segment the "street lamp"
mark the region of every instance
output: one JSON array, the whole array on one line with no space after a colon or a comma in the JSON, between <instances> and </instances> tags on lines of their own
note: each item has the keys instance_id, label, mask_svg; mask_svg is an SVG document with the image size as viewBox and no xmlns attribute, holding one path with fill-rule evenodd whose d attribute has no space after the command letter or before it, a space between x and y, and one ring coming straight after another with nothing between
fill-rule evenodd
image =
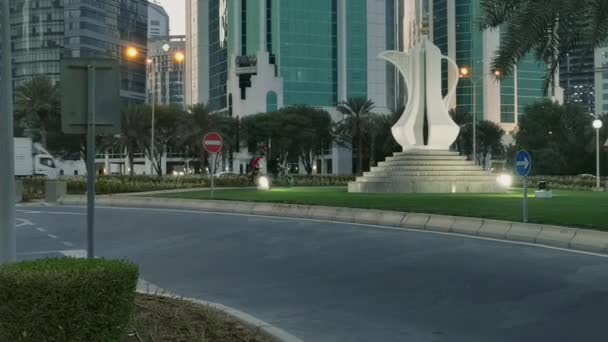
<instances>
[{"instance_id":1,"label":"street lamp","mask_svg":"<svg viewBox=\"0 0 608 342\"><path fill-rule=\"evenodd\" d=\"M471 73L471 69L468 67L461 67L460 70L460 78L467 79L471 82L473 89L473 123L472 132L473 138L472 136L473 144L473 160L477 166L477 151L476 140L477 142L476 134L477 112L476 114L477 106L476 108L477 102L477 84L476 80L472 77Z\"/></svg>"},{"instance_id":2,"label":"street lamp","mask_svg":"<svg viewBox=\"0 0 608 342\"><path fill-rule=\"evenodd\" d=\"M130 59L135 59L139 54L139 52L137 48L132 46L128 47L127 46L126 53L125 51L127 57Z\"/></svg>"},{"instance_id":3,"label":"street lamp","mask_svg":"<svg viewBox=\"0 0 608 342\"><path fill-rule=\"evenodd\" d=\"M596 190L600 190L601 188L600 177L600 136L599 134L603 124L602 120L597 119L593 121L593 127L595 128L596 132Z\"/></svg>"},{"instance_id":4,"label":"street lamp","mask_svg":"<svg viewBox=\"0 0 608 342\"><path fill-rule=\"evenodd\" d=\"M151 123L151 133L150 152L150 156L151 168L150 169L151 175L154 175L155 149L154 145L155 135L155 117L156 95L156 64L153 58L149 57L146 59L146 63L152 70L153 77L152 84L152 99L151 110L152 114ZM183 52L176 52L173 56L173 58L176 62L181 63L185 60L185 56ZM164 52L168 52L170 49L170 45L166 43L161 47Z\"/></svg>"}]
</instances>

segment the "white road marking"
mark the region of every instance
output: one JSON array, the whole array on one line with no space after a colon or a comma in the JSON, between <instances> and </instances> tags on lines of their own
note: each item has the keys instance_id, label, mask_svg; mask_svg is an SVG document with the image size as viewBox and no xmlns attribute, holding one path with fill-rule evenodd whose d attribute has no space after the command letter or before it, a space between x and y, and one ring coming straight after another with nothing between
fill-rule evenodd
<instances>
[{"instance_id":1,"label":"white road marking","mask_svg":"<svg viewBox=\"0 0 608 342\"><path fill-rule=\"evenodd\" d=\"M66 250L62 251L59 251L59 254L60 253L67 257L78 258L86 258L87 255L87 251L85 250Z\"/></svg>"},{"instance_id":2,"label":"white road marking","mask_svg":"<svg viewBox=\"0 0 608 342\"><path fill-rule=\"evenodd\" d=\"M30 221L25 219L21 219L17 218L16 220L20 223L16 225L16 228L18 228L26 226L34 226L34 224Z\"/></svg>"},{"instance_id":3,"label":"white road marking","mask_svg":"<svg viewBox=\"0 0 608 342\"><path fill-rule=\"evenodd\" d=\"M48 237L52 239L58 239L58 236L57 236L53 234L47 234Z\"/></svg>"},{"instance_id":4,"label":"white road marking","mask_svg":"<svg viewBox=\"0 0 608 342\"><path fill-rule=\"evenodd\" d=\"M44 233L46 232L46 229L39 227L35 229L38 231Z\"/></svg>"},{"instance_id":5,"label":"white road marking","mask_svg":"<svg viewBox=\"0 0 608 342\"><path fill-rule=\"evenodd\" d=\"M31 255L52 254L61 254L65 256L72 257L80 257L81 255L86 257L86 251L82 250L54 250L52 251L44 251L30 252L16 253L19 255Z\"/></svg>"},{"instance_id":6,"label":"white road marking","mask_svg":"<svg viewBox=\"0 0 608 342\"><path fill-rule=\"evenodd\" d=\"M61 243L67 247L72 247L75 245L70 242L66 241L61 241L63 242Z\"/></svg>"},{"instance_id":7,"label":"white road marking","mask_svg":"<svg viewBox=\"0 0 608 342\"><path fill-rule=\"evenodd\" d=\"M56 215L69 215L82 216L86 216L86 213L74 212L68 212L50 211L30 210L15 210L18 212L25 214L33 214L37 215L41 214Z\"/></svg>"}]
</instances>

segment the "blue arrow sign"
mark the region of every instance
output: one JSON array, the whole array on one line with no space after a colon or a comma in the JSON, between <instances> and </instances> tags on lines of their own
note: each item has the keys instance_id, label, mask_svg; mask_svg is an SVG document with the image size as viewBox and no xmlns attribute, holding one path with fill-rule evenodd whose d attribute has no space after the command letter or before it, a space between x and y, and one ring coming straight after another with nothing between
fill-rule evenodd
<instances>
[{"instance_id":1,"label":"blue arrow sign","mask_svg":"<svg viewBox=\"0 0 608 342\"><path fill-rule=\"evenodd\" d=\"M523 150L517 153L515 160L515 170L518 175L523 177L527 177L530 173L532 168L532 160L531 156L527 151Z\"/></svg>"}]
</instances>

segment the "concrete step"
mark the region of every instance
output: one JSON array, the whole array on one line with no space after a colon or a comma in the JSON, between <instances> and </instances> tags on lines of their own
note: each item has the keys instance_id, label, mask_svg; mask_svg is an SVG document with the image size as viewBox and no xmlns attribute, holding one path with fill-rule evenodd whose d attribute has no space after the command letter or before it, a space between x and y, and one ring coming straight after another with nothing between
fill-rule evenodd
<instances>
[{"instance_id":1,"label":"concrete step","mask_svg":"<svg viewBox=\"0 0 608 342\"><path fill-rule=\"evenodd\" d=\"M439 166L448 169L452 167L459 166L469 166L467 165L476 166L472 161L460 160L409 160L405 161L401 160L390 160L386 161L377 163L379 167L386 166Z\"/></svg>"},{"instance_id":2,"label":"concrete step","mask_svg":"<svg viewBox=\"0 0 608 342\"><path fill-rule=\"evenodd\" d=\"M426 161L443 160L447 161L462 160L467 160L467 156L451 155L447 156L429 155L402 155L398 156L388 157L384 161Z\"/></svg>"},{"instance_id":3,"label":"concrete step","mask_svg":"<svg viewBox=\"0 0 608 342\"><path fill-rule=\"evenodd\" d=\"M480 171L481 168L471 164L471 165L448 166L440 165L435 166L423 165L396 165L382 166L372 167L370 171L373 172L406 172L429 171Z\"/></svg>"},{"instance_id":4,"label":"concrete step","mask_svg":"<svg viewBox=\"0 0 608 342\"><path fill-rule=\"evenodd\" d=\"M399 152L395 152L393 156L411 155L425 155L448 156L459 155L459 153L458 152L443 150L413 150L411 151Z\"/></svg>"},{"instance_id":5,"label":"concrete step","mask_svg":"<svg viewBox=\"0 0 608 342\"><path fill-rule=\"evenodd\" d=\"M378 176L374 175L370 176L357 177L356 182L387 182L391 183L408 182L461 182L497 182L497 178L495 175L465 176L397 176L393 175L387 176Z\"/></svg>"},{"instance_id":6,"label":"concrete step","mask_svg":"<svg viewBox=\"0 0 608 342\"><path fill-rule=\"evenodd\" d=\"M490 172L478 169L476 170L445 170L431 171L427 170L415 171L377 171L365 172L363 176L374 176L378 177L397 176L409 177L410 176L436 176L434 177L443 176L464 176L462 177L471 176L490 176Z\"/></svg>"},{"instance_id":7,"label":"concrete step","mask_svg":"<svg viewBox=\"0 0 608 342\"><path fill-rule=\"evenodd\" d=\"M362 182L351 182L348 186L348 191L358 193L497 193L504 192L506 189L502 187L495 181L465 181L461 182L455 181L424 181L392 182L382 182L378 181Z\"/></svg>"}]
</instances>

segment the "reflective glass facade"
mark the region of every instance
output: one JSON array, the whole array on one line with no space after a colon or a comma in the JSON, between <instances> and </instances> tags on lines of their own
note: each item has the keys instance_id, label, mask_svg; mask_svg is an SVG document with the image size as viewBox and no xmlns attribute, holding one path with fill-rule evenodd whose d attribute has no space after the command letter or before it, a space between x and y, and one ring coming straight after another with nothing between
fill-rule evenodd
<instances>
[{"instance_id":1,"label":"reflective glass facade","mask_svg":"<svg viewBox=\"0 0 608 342\"><path fill-rule=\"evenodd\" d=\"M444 55L448 55L449 33L451 29L455 29L455 36L456 62L459 67L466 67L470 69L471 78L461 79L458 86L456 98L458 111L473 113L473 87L475 87L477 116L479 120L487 119L490 113L484 113L484 96L489 96L484 85L484 73L492 60L484 60L484 42L484 37L478 26L477 19L480 15L480 0L455 0L455 28L450 28L448 24L448 0L433 0L433 26L434 42L441 50ZM529 56L518 65L518 113L522 114L525 106L546 97L543 87L545 68ZM516 123L515 117L514 78L505 78L500 83L500 123ZM444 63L443 81L442 83L444 94L447 90L447 67Z\"/></svg>"},{"instance_id":2,"label":"reflective glass facade","mask_svg":"<svg viewBox=\"0 0 608 342\"><path fill-rule=\"evenodd\" d=\"M63 0L32 1L28 0L14 0L10 1L11 9L11 32L13 51L14 69L14 84L17 86L39 75L45 75L56 83L60 77L60 67L59 63L64 45L64 15Z\"/></svg>"},{"instance_id":3,"label":"reflective glass facade","mask_svg":"<svg viewBox=\"0 0 608 342\"><path fill-rule=\"evenodd\" d=\"M282 0L280 4L280 26L279 30L280 40L280 60L279 64L280 74L284 82L284 105L303 104L318 106L334 106L337 102L337 15L336 0Z\"/></svg>"},{"instance_id":4,"label":"reflective glass facade","mask_svg":"<svg viewBox=\"0 0 608 342\"><path fill-rule=\"evenodd\" d=\"M367 0L349 0L347 4L347 12L346 16L347 28L347 88L347 97L367 97L367 9Z\"/></svg>"},{"instance_id":5,"label":"reflective glass facade","mask_svg":"<svg viewBox=\"0 0 608 342\"><path fill-rule=\"evenodd\" d=\"M221 0L210 0L208 16L209 21L209 105L217 109L222 109L227 107L227 92L226 85L227 81L228 59L228 49L225 43L221 38L221 30L222 26L220 21L223 19L220 9L226 7L220 6Z\"/></svg>"},{"instance_id":6,"label":"reflective glass facade","mask_svg":"<svg viewBox=\"0 0 608 342\"><path fill-rule=\"evenodd\" d=\"M145 60L147 39L147 23L148 3L144 0L11 0L11 22L15 67L14 71L15 83L19 84L36 76L44 75L55 81L59 80L61 57L94 57L119 59L122 66L122 77L121 96L128 102L145 102L146 74ZM123 52L126 46L136 46L141 52L137 60L127 61Z\"/></svg>"}]
</instances>

